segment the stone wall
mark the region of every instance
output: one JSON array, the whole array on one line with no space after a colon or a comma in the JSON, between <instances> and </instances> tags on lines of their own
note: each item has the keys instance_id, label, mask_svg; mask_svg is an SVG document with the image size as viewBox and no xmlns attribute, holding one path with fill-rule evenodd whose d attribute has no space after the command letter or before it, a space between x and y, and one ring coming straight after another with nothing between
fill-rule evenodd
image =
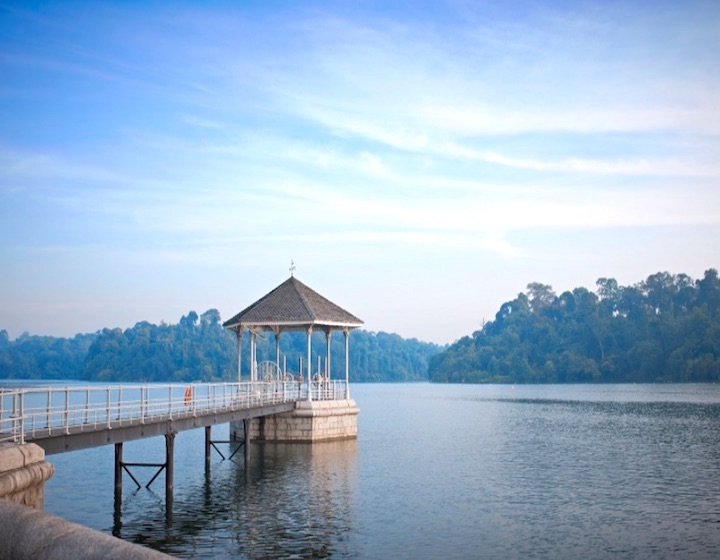
<instances>
[{"instance_id":1,"label":"stone wall","mask_svg":"<svg viewBox=\"0 0 720 560\"><path fill-rule=\"evenodd\" d=\"M359 410L354 400L334 400L332 401L298 401L295 410L290 412L250 419L249 424L249 440L254 441L297 442L312 442L329 441L343 439L353 439L357 437L357 417ZM230 425L231 434L242 433L242 426Z\"/></svg>"},{"instance_id":2,"label":"stone wall","mask_svg":"<svg viewBox=\"0 0 720 560\"><path fill-rule=\"evenodd\" d=\"M31 508L0 499L0 560L94 560L98 559L117 560L166 560L172 558L157 551L134 544Z\"/></svg>"},{"instance_id":3,"label":"stone wall","mask_svg":"<svg viewBox=\"0 0 720 560\"><path fill-rule=\"evenodd\" d=\"M45 452L40 446L31 443L22 445L11 443L1 443L0 448L0 499L5 499L42 510L44 502L44 484L54 473L54 466L45 460Z\"/></svg>"}]
</instances>

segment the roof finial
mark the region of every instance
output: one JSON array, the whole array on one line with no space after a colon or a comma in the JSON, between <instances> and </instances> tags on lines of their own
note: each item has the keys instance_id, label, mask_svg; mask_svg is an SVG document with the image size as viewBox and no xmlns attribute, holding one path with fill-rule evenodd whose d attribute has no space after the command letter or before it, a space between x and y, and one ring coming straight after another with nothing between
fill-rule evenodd
<instances>
[{"instance_id":1,"label":"roof finial","mask_svg":"<svg viewBox=\"0 0 720 560\"><path fill-rule=\"evenodd\" d=\"M289 269L291 273L291 277L295 276L294 275L295 267L294 262L291 258L291 264Z\"/></svg>"}]
</instances>

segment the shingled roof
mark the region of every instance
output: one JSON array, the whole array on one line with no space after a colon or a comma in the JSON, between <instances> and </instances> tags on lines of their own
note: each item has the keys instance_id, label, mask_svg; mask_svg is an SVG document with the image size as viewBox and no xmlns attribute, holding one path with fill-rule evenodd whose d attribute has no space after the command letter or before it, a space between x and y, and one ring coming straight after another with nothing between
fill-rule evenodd
<instances>
[{"instance_id":1,"label":"shingled roof","mask_svg":"<svg viewBox=\"0 0 720 560\"><path fill-rule=\"evenodd\" d=\"M321 326L343 328L357 328L364 322L308 287L293 276L292 276L266 295L224 323L224 327L236 330L241 329L301 329L313 326Z\"/></svg>"}]
</instances>

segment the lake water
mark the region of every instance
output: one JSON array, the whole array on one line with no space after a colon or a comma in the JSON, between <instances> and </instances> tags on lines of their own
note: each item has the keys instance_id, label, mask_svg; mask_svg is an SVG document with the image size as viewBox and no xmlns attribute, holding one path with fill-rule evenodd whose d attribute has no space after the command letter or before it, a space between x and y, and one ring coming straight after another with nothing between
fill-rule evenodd
<instances>
[{"instance_id":1,"label":"lake water","mask_svg":"<svg viewBox=\"0 0 720 560\"><path fill-rule=\"evenodd\" d=\"M149 490L138 489L126 474L120 511L113 506L113 446L48 457L56 467L56 475L46 485L46 512L185 558L234 558L457 559L480 558L517 559L633 559L720 558L720 385L614 385L532 386L397 384L352 385L352 395L360 408L358 440L320 444L252 444L247 464L242 452L225 462L215 453L209 473L205 471L203 429L180 433L176 439L175 496L171 521L166 517L162 474ZM163 462L163 437L125 443L124 461ZM217 426L213 432L214 439L227 439L227 426ZM155 472L135 469L145 483ZM225 453L230 445L218 444Z\"/></svg>"}]
</instances>

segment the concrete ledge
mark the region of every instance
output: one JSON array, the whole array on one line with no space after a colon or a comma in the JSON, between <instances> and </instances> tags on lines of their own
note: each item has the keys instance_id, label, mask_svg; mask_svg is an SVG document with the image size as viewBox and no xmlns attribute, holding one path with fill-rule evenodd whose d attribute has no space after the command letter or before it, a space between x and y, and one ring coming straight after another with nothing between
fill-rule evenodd
<instances>
[{"instance_id":1,"label":"concrete ledge","mask_svg":"<svg viewBox=\"0 0 720 560\"><path fill-rule=\"evenodd\" d=\"M341 401L298 401L295 410L291 413L295 417L316 417L346 415L355 415L359 414L359 409L353 400L343 400Z\"/></svg>"},{"instance_id":2,"label":"concrete ledge","mask_svg":"<svg viewBox=\"0 0 720 560\"><path fill-rule=\"evenodd\" d=\"M0 444L0 473L22 468L34 463L44 461L45 457L45 452L43 448L33 443L21 445L15 443L7 442Z\"/></svg>"},{"instance_id":3,"label":"concrete ledge","mask_svg":"<svg viewBox=\"0 0 720 560\"><path fill-rule=\"evenodd\" d=\"M0 444L0 497L39 509L43 508L44 494L44 482L54 475L54 467L44 460L45 452L41 447L33 443L21 445L13 443Z\"/></svg>"},{"instance_id":4,"label":"concrete ledge","mask_svg":"<svg viewBox=\"0 0 720 560\"><path fill-rule=\"evenodd\" d=\"M102 559L131 560L159 560L171 558L167 555L70 522L66 520L5 500L0 500L0 560L63 560L68 559L79 560Z\"/></svg>"},{"instance_id":5,"label":"concrete ledge","mask_svg":"<svg viewBox=\"0 0 720 560\"><path fill-rule=\"evenodd\" d=\"M53 465L45 461L41 461L6 473L0 473L0 498L8 497L34 487L42 487L45 481L52 477L54 473L54 469Z\"/></svg>"}]
</instances>

